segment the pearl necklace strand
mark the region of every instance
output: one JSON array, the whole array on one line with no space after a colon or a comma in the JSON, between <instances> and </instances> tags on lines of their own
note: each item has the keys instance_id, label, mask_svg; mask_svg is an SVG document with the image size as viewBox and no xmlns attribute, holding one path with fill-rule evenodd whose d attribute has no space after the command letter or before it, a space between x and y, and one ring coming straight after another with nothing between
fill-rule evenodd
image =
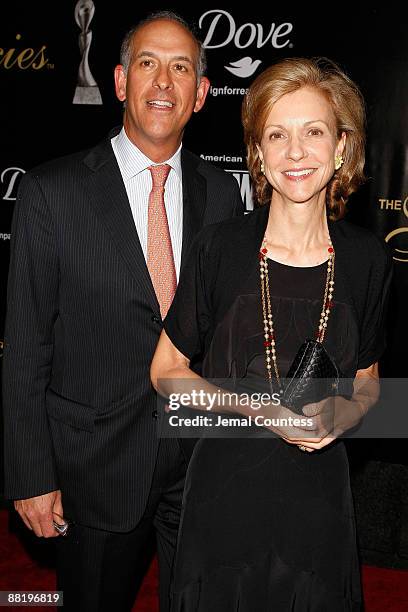
<instances>
[{"instance_id":1,"label":"pearl necklace strand","mask_svg":"<svg viewBox=\"0 0 408 612\"><path fill-rule=\"evenodd\" d=\"M267 258L266 238L264 237L259 255L261 292L264 333L264 340L266 368L269 383L272 391L272 368L278 384L280 394L284 394L283 393L276 355L276 344L270 295L269 280L269 276ZM330 237L328 240L329 245L328 249L329 257L327 264L327 273L323 301L318 328L316 335L316 341L322 343L324 339L330 313L333 306L334 280L334 275L335 253Z\"/></svg>"}]
</instances>

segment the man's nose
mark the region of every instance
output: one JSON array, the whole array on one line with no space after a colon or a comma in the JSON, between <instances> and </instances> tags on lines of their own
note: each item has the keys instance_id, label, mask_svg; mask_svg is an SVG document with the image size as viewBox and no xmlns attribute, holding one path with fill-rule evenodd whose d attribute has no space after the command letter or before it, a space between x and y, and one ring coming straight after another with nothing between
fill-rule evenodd
<instances>
[{"instance_id":1,"label":"man's nose","mask_svg":"<svg viewBox=\"0 0 408 612\"><path fill-rule=\"evenodd\" d=\"M158 68L153 81L153 86L154 86L160 89L167 89L172 87L172 81L171 74L167 66L160 65Z\"/></svg>"}]
</instances>

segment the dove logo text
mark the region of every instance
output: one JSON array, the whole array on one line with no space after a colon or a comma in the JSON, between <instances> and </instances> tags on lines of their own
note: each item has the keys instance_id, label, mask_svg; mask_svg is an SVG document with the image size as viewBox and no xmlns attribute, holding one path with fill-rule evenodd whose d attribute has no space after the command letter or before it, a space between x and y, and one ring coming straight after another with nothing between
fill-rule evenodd
<instances>
[{"instance_id":1,"label":"dove logo text","mask_svg":"<svg viewBox=\"0 0 408 612\"><path fill-rule=\"evenodd\" d=\"M263 48L269 41L274 49L282 49L290 44L289 34L293 31L293 24L288 22L284 22L280 24L271 23L268 31L264 30L264 26L259 23L244 23L237 28L234 18L229 12L219 9L213 9L206 12L200 17L199 24L200 29L209 23L207 32L203 44L206 49L214 49L224 47L233 42L236 48L241 49L247 48L255 43L257 48Z\"/></svg>"}]
</instances>

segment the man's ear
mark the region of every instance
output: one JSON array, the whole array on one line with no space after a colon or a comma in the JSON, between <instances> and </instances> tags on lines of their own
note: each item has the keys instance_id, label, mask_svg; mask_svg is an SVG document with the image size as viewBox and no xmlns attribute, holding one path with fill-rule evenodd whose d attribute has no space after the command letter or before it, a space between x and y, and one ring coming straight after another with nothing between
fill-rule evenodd
<instances>
[{"instance_id":1,"label":"man's ear","mask_svg":"<svg viewBox=\"0 0 408 612\"><path fill-rule=\"evenodd\" d=\"M122 102L126 100L126 86L127 78L124 69L122 65L117 65L114 70L115 92L118 99Z\"/></svg>"},{"instance_id":2,"label":"man's ear","mask_svg":"<svg viewBox=\"0 0 408 612\"><path fill-rule=\"evenodd\" d=\"M199 112L204 105L210 86L210 82L207 77L202 76L200 80L200 84L198 85L197 92L196 100L194 108L194 112Z\"/></svg>"}]
</instances>

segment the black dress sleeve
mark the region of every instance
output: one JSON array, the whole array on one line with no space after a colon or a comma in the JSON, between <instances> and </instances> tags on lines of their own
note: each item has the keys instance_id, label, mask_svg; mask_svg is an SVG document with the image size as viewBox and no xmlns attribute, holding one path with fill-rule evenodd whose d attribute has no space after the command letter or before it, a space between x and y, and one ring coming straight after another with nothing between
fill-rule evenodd
<instances>
[{"instance_id":1,"label":"black dress sleeve","mask_svg":"<svg viewBox=\"0 0 408 612\"><path fill-rule=\"evenodd\" d=\"M393 268L393 263L390 251L385 243L376 240L376 249L374 249L376 256L372 266L372 270L369 282L366 302L361 329L360 340L360 344L357 369L364 369L378 361L384 351L386 344L386 332L385 325L386 313L390 290Z\"/></svg>"},{"instance_id":2,"label":"black dress sleeve","mask_svg":"<svg viewBox=\"0 0 408 612\"><path fill-rule=\"evenodd\" d=\"M212 326L212 320L210 300L211 271L213 264L210 260L208 253L209 249L209 225L197 235L190 248L187 260L181 271L179 283L173 302L164 321L164 328L168 336L177 349L185 355L190 361L203 355L207 336Z\"/></svg>"}]
</instances>

